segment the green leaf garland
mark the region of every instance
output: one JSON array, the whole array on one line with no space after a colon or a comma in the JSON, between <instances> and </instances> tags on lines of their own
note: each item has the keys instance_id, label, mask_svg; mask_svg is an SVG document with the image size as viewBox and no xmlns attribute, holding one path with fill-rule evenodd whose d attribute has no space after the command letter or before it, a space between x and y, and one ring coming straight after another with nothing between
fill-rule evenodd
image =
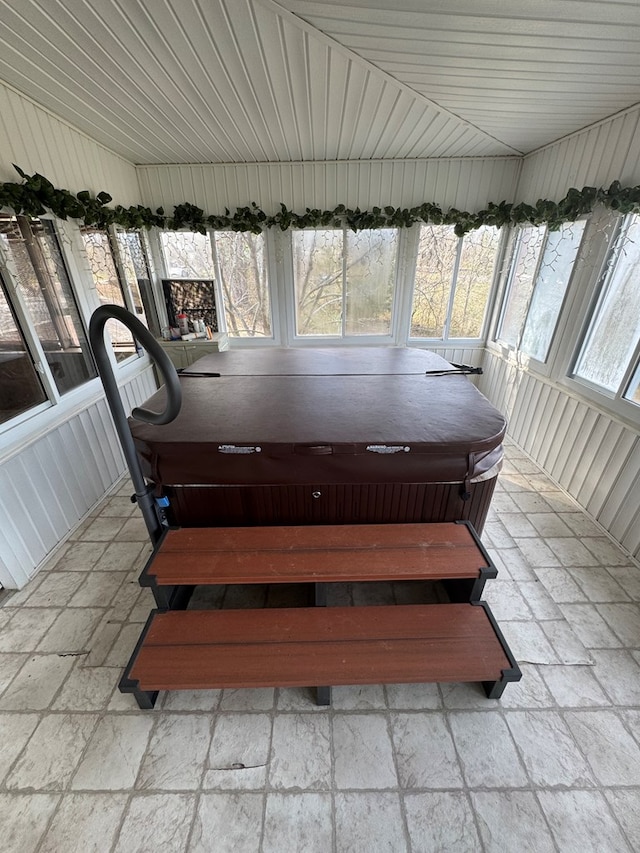
<instances>
[{"instance_id":1,"label":"green leaf garland","mask_svg":"<svg viewBox=\"0 0 640 853\"><path fill-rule=\"evenodd\" d=\"M290 228L347 227L354 231L392 227L409 227L418 223L453 225L458 237L485 225L498 226L526 224L545 225L556 231L564 222L571 221L591 212L596 205L601 204L621 214L640 213L640 187L623 187L615 180L608 189L585 187L581 190L571 188L559 202L541 199L534 205L489 202L486 208L476 213L451 208L445 212L436 204L426 203L411 208L375 207L371 210L349 209L342 204L331 210L307 209L301 214L290 210L282 203L278 212L269 216L253 202L247 207L237 208L233 214L226 208L223 215L208 215L201 209L187 202L175 206L171 217L161 207L155 210L140 205L107 207L113 198L105 191L94 196L86 189L74 195L66 189L58 189L41 174L28 175L19 167L14 165L23 183L0 183L0 208L8 208L19 214L37 217L49 212L62 219L76 219L87 225L104 228L110 225L119 225L126 229L159 228L169 230L189 230L206 234L206 229L244 231L260 234L264 229L276 227L284 231Z\"/></svg>"}]
</instances>

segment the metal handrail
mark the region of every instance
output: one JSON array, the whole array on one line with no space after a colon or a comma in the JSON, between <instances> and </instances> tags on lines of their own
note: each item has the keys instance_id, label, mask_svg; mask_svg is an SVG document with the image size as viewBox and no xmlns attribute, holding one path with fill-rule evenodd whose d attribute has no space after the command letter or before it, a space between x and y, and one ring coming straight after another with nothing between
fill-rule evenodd
<instances>
[{"instance_id":1,"label":"metal handrail","mask_svg":"<svg viewBox=\"0 0 640 853\"><path fill-rule=\"evenodd\" d=\"M181 408L182 394L177 372L168 356L148 330L134 315L119 305L105 304L95 310L90 320L89 339L106 397L134 487L135 495L134 499L139 505L152 542L157 543L164 528L161 515L152 494L153 488L145 480L121 399L111 360L105 343L104 328L108 319L117 319L127 327L135 339L148 353L155 362L164 380L167 398L164 410L158 413L138 406L133 409L130 415L135 419L156 425L168 424L176 418Z\"/></svg>"}]
</instances>

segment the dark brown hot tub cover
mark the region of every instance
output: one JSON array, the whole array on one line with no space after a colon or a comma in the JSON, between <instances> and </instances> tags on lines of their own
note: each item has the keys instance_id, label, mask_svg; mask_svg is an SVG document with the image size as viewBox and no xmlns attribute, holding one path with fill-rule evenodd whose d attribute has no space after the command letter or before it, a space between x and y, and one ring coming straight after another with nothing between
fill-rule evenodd
<instances>
[{"instance_id":1,"label":"dark brown hot tub cover","mask_svg":"<svg viewBox=\"0 0 640 853\"><path fill-rule=\"evenodd\" d=\"M146 476L160 486L205 485L245 485L332 483L419 483L471 481L490 471L501 460L506 421L464 375L431 375L427 372L452 370L450 364L435 354L420 350L359 348L352 350L249 350L220 353L199 359L181 378L183 402L179 417L169 425L156 426L130 420L130 425ZM162 388L144 406L160 410L165 395ZM213 372L223 374L215 377L198 375Z\"/></svg>"}]
</instances>

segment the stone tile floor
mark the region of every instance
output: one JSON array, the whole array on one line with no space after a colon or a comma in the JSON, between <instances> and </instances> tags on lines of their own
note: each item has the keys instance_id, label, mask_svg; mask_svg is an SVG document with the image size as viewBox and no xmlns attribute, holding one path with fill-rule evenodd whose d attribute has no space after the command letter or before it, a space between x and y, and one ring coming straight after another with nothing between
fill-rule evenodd
<instances>
[{"instance_id":1,"label":"stone tile floor","mask_svg":"<svg viewBox=\"0 0 640 853\"><path fill-rule=\"evenodd\" d=\"M153 602L149 591L138 588L137 577L150 550L144 528L128 498L130 486L123 481L28 586L4 601L0 611L0 845L2 853L135 853L141 851L324 853L535 851L619 853L640 850L640 568L511 444L483 538L499 568L498 580L487 582L486 597L523 670L522 682L508 685L501 700L487 700L478 685L441 684L335 688L332 709L315 707L310 689L228 690L161 694L155 711L139 711L131 696L119 694L117 683ZM341 590L349 600L407 600L407 584ZM261 590L248 591L259 603Z\"/></svg>"}]
</instances>

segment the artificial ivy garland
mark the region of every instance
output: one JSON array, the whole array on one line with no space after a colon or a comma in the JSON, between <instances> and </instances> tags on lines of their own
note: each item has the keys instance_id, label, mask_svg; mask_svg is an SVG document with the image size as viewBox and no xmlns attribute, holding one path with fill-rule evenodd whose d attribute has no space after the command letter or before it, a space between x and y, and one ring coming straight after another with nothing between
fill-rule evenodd
<instances>
[{"instance_id":1,"label":"artificial ivy garland","mask_svg":"<svg viewBox=\"0 0 640 853\"><path fill-rule=\"evenodd\" d=\"M93 197L87 189L74 195L66 189L58 189L41 174L28 175L14 165L24 182L0 184L0 208L7 207L19 214L37 217L49 212L62 219L79 219L86 225L102 228L116 224L128 230L155 227L167 230L185 229L202 233L208 228L219 230L247 231L258 234L267 228L278 227L283 231L290 228L347 227L354 231L390 227L409 227L417 223L452 225L458 237L485 225L497 227L522 224L546 225L555 231L564 223L590 213L598 203L623 214L640 212L640 187L623 187L615 180L608 189L588 187L579 190L572 188L560 202L541 199L534 205L489 202L484 210L472 213L451 208L445 212L436 204L426 203L411 208L375 207L370 211L352 210L340 204L332 210L306 209L304 214L294 213L281 203L279 213L269 216L254 203L247 207L237 208L233 215L226 208L224 215L206 215L203 210L189 203L175 205L172 216L167 216L162 207L155 210L140 205L107 207L112 197L103 191Z\"/></svg>"}]
</instances>

